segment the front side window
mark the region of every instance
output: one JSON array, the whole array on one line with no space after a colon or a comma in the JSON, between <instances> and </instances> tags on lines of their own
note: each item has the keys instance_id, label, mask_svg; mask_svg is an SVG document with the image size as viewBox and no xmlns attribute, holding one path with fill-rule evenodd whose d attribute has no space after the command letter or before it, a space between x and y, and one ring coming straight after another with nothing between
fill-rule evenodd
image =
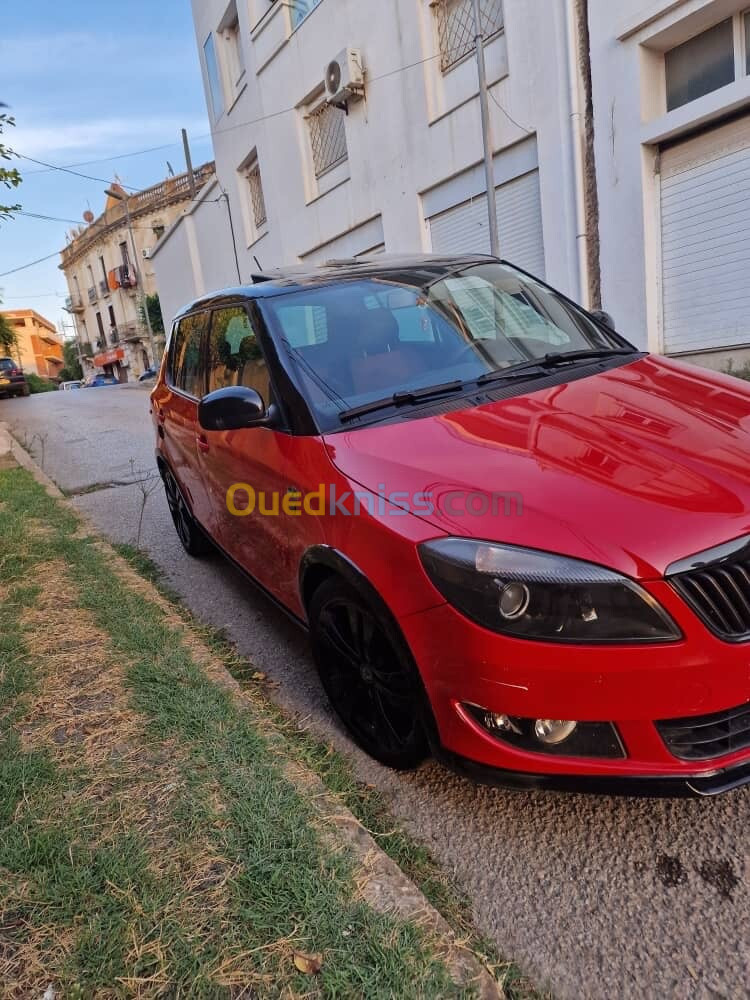
<instances>
[{"instance_id":1,"label":"front side window","mask_svg":"<svg viewBox=\"0 0 750 1000\"><path fill-rule=\"evenodd\" d=\"M267 405L270 401L270 375L258 339L251 325L246 311L241 306L215 310L212 316L209 343L209 359L208 386L209 392L229 386L245 386L256 390Z\"/></svg>"},{"instance_id":2,"label":"front side window","mask_svg":"<svg viewBox=\"0 0 750 1000\"><path fill-rule=\"evenodd\" d=\"M667 91L667 109L671 111L735 81L734 26L730 18L674 48L666 53L665 60Z\"/></svg>"},{"instance_id":3,"label":"front side window","mask_svg":"<svg viewBox=\"0 0 750 1000\"><path fill-rule=\"evenodd\" d=\"M179 321L172 340L168 370L168 384L192 397L199 398L204 394L204 373L202 361L202 344L206 321L206 314L194 314Z\"/></svg>"},{"instance_id":4,"label":"front side window","mask_svg":"<svg viewBox=\"0 0 750 1000\"><path fill-rule=\"evenodd\" d=\"M398 393L460 381L470 387L479 377L554 354L590 350L623 349L623 341L599 328L585 313L553 291L508 266L492 263L467 266L423 286L417 274L412 285L405 282L403 274L393 279L363 279L270 297L259 302L270 329L287 351L323 428L335 427L340 413Z\"/></svg>"},{"instance_id":5,"label":"front side window","mask_svg":"<svg viewBox=\"0 0 750 1000\"><path fill-rule=\"evenodd\" d=\"M214 119L220 118L224 110L224 99L213 34L209 35L204 45L204 58L211 99L211 106Z\"/></svg>"}]
</instances>

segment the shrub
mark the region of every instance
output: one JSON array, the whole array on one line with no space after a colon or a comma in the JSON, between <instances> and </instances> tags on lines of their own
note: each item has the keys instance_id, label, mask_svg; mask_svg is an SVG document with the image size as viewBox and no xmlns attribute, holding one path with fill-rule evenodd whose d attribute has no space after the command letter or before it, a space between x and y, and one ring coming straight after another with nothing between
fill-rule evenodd
<instances>
[{"instance_id":1,"label":"shrub","mask_svg":"<svg viewBox=\"0 0 750 1000\"><path fill-rule=\"evenodd\" d=\"M28 373L26 377L30 390L32 394L52 391L56 391L58 386L54 383L33 373Z\"/></svg>"}]
</instances>

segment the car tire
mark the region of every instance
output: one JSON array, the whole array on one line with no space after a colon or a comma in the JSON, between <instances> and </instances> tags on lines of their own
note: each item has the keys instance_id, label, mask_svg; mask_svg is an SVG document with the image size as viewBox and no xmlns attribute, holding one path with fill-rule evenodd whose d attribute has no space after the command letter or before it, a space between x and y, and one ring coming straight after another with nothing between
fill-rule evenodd
<instances>
[{"instance_id":1,"label":"car tire","mask_svg":"<svg viewBox=\"0 0 750 1000\"><path fill-rule=\"evenodd\" d=\"M186 552L192 557L196 558L208 553L210 545L204 533L192 515L175 478L169 469L165 468L162 473L167 501L174 525L181 543Z\"/></svg>"},{"instance_id":2,"label":"car tire","mask_svg":"<svg viewBox=\"0 0 750 1000\"><path fill-rule=\"evenodd\" d=\"M416 768L430 753L424 725L426 697L421 680L395 624L378 611L353 587L337 577L325 581L313 594L309 608L309 620L313 655L322 685L334 710L357 745L373 758L396 771Z\"/></svg>"}]
</instances>

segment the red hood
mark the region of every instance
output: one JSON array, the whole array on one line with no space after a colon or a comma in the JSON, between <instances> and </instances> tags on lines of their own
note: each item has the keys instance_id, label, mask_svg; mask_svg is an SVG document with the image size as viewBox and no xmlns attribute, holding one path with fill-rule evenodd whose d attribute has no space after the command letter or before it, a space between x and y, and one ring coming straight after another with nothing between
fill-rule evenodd
<instances>
[{"instance_id":1,"label":"red hood","mask_svg":"<svg viewBox=\"0 0 750 1000\"><path fill-rule=\"evenodd\" d=\"M544 390L451 413L328 436L325 441L334 464L353 482L381 495L430 493L435 512L417 514L443 532L531 546L598 562L641 579L660 576L672 561L750 532L750 383L663 358L649 357L608 372ZM463 502L446 496L459 490L480 492L474 507L482 509L482 494L519 493L523 510L505 514L502 500L496 503L498 513L473 516L450 514Z\"/></svg>"}]
</instances>

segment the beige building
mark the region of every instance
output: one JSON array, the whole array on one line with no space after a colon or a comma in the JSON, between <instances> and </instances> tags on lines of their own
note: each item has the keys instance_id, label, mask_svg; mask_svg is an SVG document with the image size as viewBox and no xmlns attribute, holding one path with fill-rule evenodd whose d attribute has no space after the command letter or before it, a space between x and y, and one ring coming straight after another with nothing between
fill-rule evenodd
<instances>
[{"instance_id":1,"label":"beige building","mask_svg":"<svg viewBox=\"0 0 750 1000\"><path fill-rule=\"evenodd\" d=\"M63 342L54 324L31 309L5 311L1 312L16 336L16 345L9 353L20 365L26 373L32 373L45 378L52 378L57 376L63 367Z\"/></svg>"},{"instance_id":2,"label":"beige building","mask_svg":"<svg viewBox=\"0 0 750 1000\"><path fill-rule=\"evenodd\" d=\"M87 212L87 224L69 233L69 243L61 253L61 269L66 277L69 293L66 308L73 315L84 373L100 370L114 374L123 381L136 378L151 364L159 361L164 343L164 335L155 335L156 359L153 352L145 320L145 298L158 291L150 258L151 249L165 232L190 205L193 194L189 175L185 172L135 194L129 194L115 182L108 191L104 212L96 219ZM195 194L199 192L213 173L213 164L207 164L194 171Z\"/></svg>"}]
</instances>

